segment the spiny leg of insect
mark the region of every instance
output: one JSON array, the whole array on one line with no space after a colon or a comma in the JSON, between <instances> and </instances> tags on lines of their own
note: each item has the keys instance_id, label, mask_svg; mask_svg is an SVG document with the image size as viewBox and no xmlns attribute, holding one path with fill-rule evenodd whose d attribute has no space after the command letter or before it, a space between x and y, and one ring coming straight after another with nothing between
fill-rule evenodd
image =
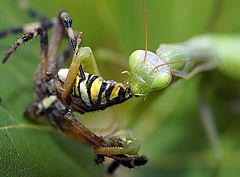
<instances>
[{"instance_id":1,"label":"spiny leg of insect","mask_svg":"<svg viewBox=\"0 0 240 177\"><path fill-rule=\"evenodd\" d=\"M60 21L61 21L65 28L67 32L67 34L69 38L72 48L73 52L75 52L76 46L76 42L74 32L72 28L72 20L67 12L63 10L62 9L59 13L59 16L58 17Z\"/></svg>"},{"instance_id":2,"label":"spiny leg of insect","mask_svg":"<svg viewBox=\"0 0 240 177\"><path fill-rule=\"evenodd\" d=\"M81 142L87 143L93 146L93 147L98 146L107 146L107 145L103 138L99 136L98 136L92 132L78 121L69 109L64 105L62 103L56 96L52 95L50 96L46 96L46 97L42 99L38 99L26 109L25 114L30 120L37 121L44 119L48 119L52 126L53 126L66 136Z\"/></svg>"},{"instance_id":3,"label":"spiny leg of insect","mask_svg":"<svg viewBox=\"0 0 240 177\"><path fill-rule=\"evenodd\" d=\"M61 132L70 137L79 141L85 140L84 141L88 143L89 143L94 146L106 146L104 139L96 135L87 128L80 123L75 117L70 110L69 110L61 103L59 99L57 99L51 106L49 109L48 115L47 115L53 125L57 126L57 128L61 130Z\"/></svg>"},{"instance_id":4,"label":"spiny leg of insect","mask_svg":"<svg viewBox=\"0 0 240 177\"><path fill-rule=\"evenodd\" d=\"M53 35L50 43L49 50L50 48L48 55L49 61L48 59L47 74L48 75L52 76L52 74L56 69L56 60L57 50L58 48L64 33L64 29L61 22L58 20L54 23L53 28Z\"/></svg>"},{"instance_id":5,"label":"spiny leg of insect","mask_svg":"<svg viewBox=\"0 0 240 177\"><path fill-rule=\"evenodd\" d=\"M67 110L61 102L56 102L50 110L57 110L59 111L54 111L48 112L48 119L49 117L51 123L59 129L65 135L69 137L79 141L84 142L91 144L94 148L99 147L104 147L109 146L102 137L99 136L90 131L89 129L84 126L76 119L72 113ZM129 168L132 168L146 164L148 160L145 156L126 156L125 154L121 154L119 155L107 155L106 157L108 157L114 159L114 163L118 164L117 163ZM94 161L98 163L96 164L101 164L105 160L105 156L106 155L100 155L96 154L97 156L96 160ZM110 173L108 174L113 174L117 168L117 166L114 169L112 164L109 168Z\"/></svg>"},{"instance_id":6,"label":"spiny leg of insect","mask_svg":"<svg viewBox=\"0 0 240 177\"><path fill-rule=\"evenodd\" d=\"M24 25L21 27L17 27L6 29L0 31L0 38L2 38L12 34L23 33L21 32L27 33L27 32L26 28L27 30L30 26L34 26L36 28L42 26L42 27L47 29L52 27L53 23L57 20L53 19L51 20L44 16L40 14L31 8L27 2L28 1L22 0L17 0L17 3L22 10L27 12L28 15L33 18L39 21L40 22L31 23Z\"/></svg>"},{"instance_id":7,"label":"spiny leg of insect","mask_svg":"<svg viewBox=\"0 0 240 177\"><path fill-rule=\"evenodd\" d=\"M125 150L126 151L123 147L98 147L95 149L95 153L97 154L106 155L115 155L122 154L126 154Z\"/></svg>"},{"instance_id":8,"label":"spiny leg of insect","mask_svg":"<svg viewBox=\"0 0 240 177\"><path fill-rule=\"evenodd\" d=\"M47 33L45 29L41 27L39 27L35 28L34 26L30 27L30 25L28 29L26 29L27 33L21 36L11 47L6 54L2 62L5 63L9 58L16 50L16 49L24 43L27 42L32 39L39 35L40 35L41 45L41 50L42 48L41 55L42 56L46 56L48 47L46 47L47 45Z\"/></svg>"},{"instance_id":9,"label":"spiny leg of insect","mask_svg":"<svg viewBox=\"0 0 240 177\"><path fill-rule=\"evenodd\" d=\"M48 20L43 22L39 22L29 23L20 27L16 27L0 30L0 39L6 37L10 35L21 33L27 33L29 28L33 27L38 28L38 27L42 27L46 29L51 28L55 20L55 19L51 20Z\"/></svg>"},{"instance_id":10,"label":"spiny leg of insect","mask_svg":"<svg viewBox=\"0 0 240 177\"><path fill-rule=\"evenodd\" d=\"M37 20L42 22L47 21L48 21L50 20L46 17L40 14L31 8L27 1L25 0L18 0L16 1L19 7L24 11L31 17Z\"/></svg>"},{"instance_id":11,"label":"spiny leg of insect","mask_svg":"<svg viewBox=\"0 0 240 177\"><path fill-rule=\"evenodd\" d=\"M62 69L61 68L63 64L64 63L66 62L69 57L70 57L72 53L72 48L70 44L69 46L65 48L61 54L56 58L56 70Z\"/></svg>"},{"instance_id":12,"label":"spiny leg of insect","mask_svg":"<svg viewBox=\"0 0 240 177\"><path fill-rule=\"evenodd\" d=\"M217 67L219 64L216 62L208 62L200 64L195 67L189 72L188 73L186 72L175 69L171 69L171 73L176 76L181 78L188 79L192 78L195 75L199 73L204 71L208 71L213 69Z\"/></svg>"}]
</instances>

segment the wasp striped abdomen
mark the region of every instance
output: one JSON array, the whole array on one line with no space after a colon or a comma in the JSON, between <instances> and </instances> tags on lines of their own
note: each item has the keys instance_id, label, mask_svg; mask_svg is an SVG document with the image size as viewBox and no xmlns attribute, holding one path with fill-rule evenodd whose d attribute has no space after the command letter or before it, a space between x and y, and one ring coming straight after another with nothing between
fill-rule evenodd
<instances>
[{"instance_id":1,"label":"wasp striped abdomen","mask_svg":"<svg viewBox=\"0 0 240 177\"><path fill-rule=\"evenodd\" d=\"M82 80L80 75L77 75L75 80L75 84L72 88L72 91L70 96L70 100L72 109L76 110L82 113L89 112L106 109L106 108L111 106L117 104L121 103L132 97L132 93L131 92L128 84L119 83L111 80L110 81L106 80L105 81L102 77L86 73L84 73L85 77L83 81L83 78Z\"/></svg>"}]
</instances>

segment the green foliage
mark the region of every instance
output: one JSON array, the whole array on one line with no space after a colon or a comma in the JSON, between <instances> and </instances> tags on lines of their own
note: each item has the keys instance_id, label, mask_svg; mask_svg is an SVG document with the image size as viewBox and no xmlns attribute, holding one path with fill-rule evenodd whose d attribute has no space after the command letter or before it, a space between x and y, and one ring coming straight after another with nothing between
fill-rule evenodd
<instances>
[{"instance_id":1,"label":"green foliage","mask_svg":"<svg viewBox=\"0 0 240 177\"><path fill-rule=\"evenodd\" d=\"M179 176L189 177L211 176L217 168L215 157L199 118L197 100L200 90L199 82L203 79L207 99L212 107L220 137L220 143L224 152L219 176L235 177L239 174L239 133L240 128L239 109L239 83L231 82L231 80L224 80L214 72L210 77L196 77L191 80L178 82L163 92L155 92L148 96L146 101L136 99L104 111L85 115L79 119L87 126L99 129L112 127L110 120L120 122L122 127L132 128L142 143L140 153L148 156L150 161L146 166L136 170L129 170L121 168L116 176L168 176L172 177ZM80 143L65 138L46 124L38 124L28 121L22 114L26 106L34 99L33 88L33 75L39 61L39 41L36 39L20 48L5 65L0 65L0 96L2 100L0 106L0 176L103 176L105 169L95 166L92 161L93 157L91 150ZM121 53L121 57L126 59L123 63L127 63L127 59L131 52L139 48L144 48L145 44L143 16L143 10L140 1L121 0L117 1L107 0L78 1L74 0L64 1L55 0L51 1L46 0L38 1L29 0L33 8L50 17L56 16L57 10L63 8L68 10L73 19L74 27L84 33L83 44L91 47L94 52L97 47L105 47ZM170 1L163 0L159 1L147 1L149 31L149 49L153 51L163 42L175 42L187 39L195 35L209 31L230 33L240 31L240 22L237 17L239 10L240 2L223 0L220 10L215 11L215 5L219 2L212 0L195 1L187 0L174 0ZM33 21L17 7L15 1L0 1L0 7L1 17L0 22L1 28L17 26ZM96 55L100 70L107 78L120 80L123 76L118 72L120 66L106 60L100 61ZM2 56L19 34L0 41L0 52ZM228 102L231 98L235 98L235 102Z\"/></svg>"}]
</instances>

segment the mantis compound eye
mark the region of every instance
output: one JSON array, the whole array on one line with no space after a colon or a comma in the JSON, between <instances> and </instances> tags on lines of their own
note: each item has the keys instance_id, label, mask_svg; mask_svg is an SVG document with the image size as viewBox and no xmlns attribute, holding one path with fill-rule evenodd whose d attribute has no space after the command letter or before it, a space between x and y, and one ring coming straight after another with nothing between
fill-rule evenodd
<instances>
[{"instance_id":1,"label":"mantis compound eye","mask_svg":"<svg viewBox=\"0 0 240 177\"><path fill-rule=\"evenodd\" d=\"M169 84L172 78L172 76L170 68L168 64L162 59L159 56L152 52L143 50L136 50L131 54L129 58L130 74L130 82L131 90L135 95L140 94L148 94L149 92L164 88L165 87Z\"/></svg>"}]
</instances>

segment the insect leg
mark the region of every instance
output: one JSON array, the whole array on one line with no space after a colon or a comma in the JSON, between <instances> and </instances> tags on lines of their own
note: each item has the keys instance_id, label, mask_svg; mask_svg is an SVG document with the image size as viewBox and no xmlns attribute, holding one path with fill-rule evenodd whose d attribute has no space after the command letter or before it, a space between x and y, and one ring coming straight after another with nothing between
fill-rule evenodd
<instances>
[{"instance_id":1,"label":"insect leg","mask_svg":"<svg viewBox=\"0 0 240 177\"><path fill-rule=\"evenodd\" d=\"M26 29L30 26L42 26L44 28L48 28L52 27L53 23L56 20L51 20L46 17L43 16L38 13L32 9L30 7L26 1L24 0L17 0L17 2L21 9L27 12L27 14L35 19L36 19L41 22L32 23L24 25L21 27L17 27L5 29L0 31L0 38L2 38L9 35L19 33L25 32L26 34Z\"/></svg>"},{"instance_id":2,"label":"insect leg","mask_svg":"<svg viewBox=\"0 0 240 177\"><path fill-rule=\"evenodd\" d=\"M36 22L27 24L22 26L23 27L16 27L5 29L0 31L0 39L5 37L9 35L21 33L28 33L29 28L33 27L37 28L42 26L42 27L46 29L51 28L55 20L54 19L52 20L48 20L40 22Z\"/></svg>"},{"instance_id":3,"label":"insect leg","mask_svg":"<svg viewBox=\"0 0 240 177\"><path fill-rule=\"evenodd\" d=\"M122 147L98 147L95 149L95 153L101 155L115 155L122 154L126 154L125 149Z\"/></svg>"},{"instance_id":4,"label":"insect leg","mask_svg":"<svg viewBox=\"0 0 240 177\"><path fill-rule=\"evenodd\" d=\"M61 22L65 28L67 32L67 34L69 38L72 48L73 52L75 51L76 46L76 42L74 32L72 28L72 21L69 15L66 11L63 10L59 12L59 16L58 17Z\"/></svg>"},{"instance_id":5,"label":"insect leg","mask_svg":"<svg viewBox=\"0 0 240 177\"><path fill-rule=\"evenodd\" d=\"M65 48L63 52L57 57L56 62L56 70L62 69L61 68L62 64L69 58L72 53L72 49L70 45L69 46Z\"/></svg>"},{"instance_id":6,"label":"insect leg","mask_svg":"<svg viewBox=\"0 0 240 177\"><path fill-rule=\"evenodd\" d=\"M20 8L24 11L31 17L37 20L43 22L41 21L46 21L50 20L46 17L40 14L31 8L26 0L17 0L17 3Z\"/></svg>"},{"instance_id":7,"label":"insect leg","mask_svg":"<svg viewBox=\"0 0 240 177\"><path fill-rule=\"evenodd\" d=\"M212 176L218 176L218 174L220 170L223 157L223 154L219 139L219 135L218 132L214 118L214 116L210 107L203 94L200 92L201 93L199 96L199 104L198 109L199 107L200 118L204 129L208 139L215 153L216 162L215 166L213 170L214 175Z\"/></svg>"},{"instance_id":8,"label":"insect leg","mask_svg":"<svg viewBox=\"0 0 240 177\"><path fill-rule=\"evenodd\" d=\"M108 167L107 172L109 175L113 175L113 174L120 165L121 164L120 161L118 161L114 160Z\"/></svg>"},{"instance_id":9,"label":"insect leg","mask_svg":"<svg viewBox=\"0 0 240 177\"><path fill-rule=\"evenodd\" d=\"M56 70L56 58L57 50L63 36L64 30L62 25L60 21L58 20L54 22L53 29L53 34L49 47L48 59L49 58L47 69L47 74L51 74L50 75Z\"/></svg>"},{"instance_id":10,"label":"insect leg","mask_svg":"<svg viewBox=\"0 0 240 177\"><path fill-rule=\"evenodd\" d=\"M16 28L12 28L1 30L0 33L0 38L6 37L7 36L11 34L19 33L23 32L23 27L14 27Z\"/></svg>"},{"instance_id":11,"label":"insect leg","mask_svg":"<svg viewBox=\"0 0 240 177\"><path fill-rule=\"evenodd\" d=\"M42 29L44 28L37 26L30 26L26 29L26 33L19 38L11 47L6 54L2 62L5 63L9 58L12 54L13 53L17 50L16 49L24 43L27 42L35 37L39 35L42 36L43 31Z\"/></svg>"},{"instance_id":12,"label":"insect leg","mask_svg":"<svg viewBox=\"0 0 240 177\"><path fill-rule=\"evenodd\" d=\"M67 109L61 102L61 101L57 99L55 103L47 110L49 110L48 115L47 115L53 125L60 129L62 133L70 137L79 141L85 140L85 142L87 142L94 146L106 146L106 144L103 138L99 136L98 136L92 132L78 121L72 113L72 112Z\"/></svg>"},{"instance_id":13,"label":"insect leg","mask_svg":"<svg viewBox=\"0 0 240 177\"><path fill-rule=\"evenodd\" d=\"M187 72L175 69L171 69L171 73L175 76L186 79L190 79L191 78L195 75L199 73L204 71L208 71L213 69L217 67L219 65L215 62L206 62L208 63L203 63L198 65L191 70L191 71L187 73Z\"/></svg>"},{"instance_id":14,"label":"insect leg","mask_svg":"<svg viewBox=\"0 0 240 177\"><path fill-rule=\"evenodd\" d=\"M108 170L108 174L111 175L114 173L119 166L120 165L125 166L123 167L133 168L145 165L148 161L148 158L145 156L141 156L135 155L137 156L117 156L109 157L115 160L109 165Z\"/></svg>"},{"instance_id":15,"label":"insect leg","mask_svg":"<svg viewBox=\"0 0 240 177\"><path fill-rule=\"evenodd\" d=\"M61 64L68 58L70 54L70 50L77 54L78 50L77 45L76 37L72 28L72 21L67 12L63 10L61 12L60 10L58 17L58 21L54 29L54 34L55 34L52 41L53 41L53 45L50 46L51 50L49 53L49 67L48 72L49 72L55 69L59 69ZM70 41L71 48L66 48L63 53L59 57L55 62L57 45L58 47L59 43L59 42L62 37L63 33L63 26L68 34L64 33L64 35L68 37ZM81 40L80 35L78 39L80 42ZM77 68L81 67L82 66L78 66ZM71 78L75 78L74 76ZM81 34L82 33L78 34L81 35ZM80 43L79 41L79 43L78 46Z\"/></svg>"},{"instance_id":16,"label":"insect leg","mask_svg":"<svg viewBox=\"0 0 240 177\"><path fill-rule=\"evenodd\" d=\"M77 60L78 48L80 44L81 40L79 35L76 42L76 45L73 59L72 60L71 65L70 65L68 73L64 84L64 90L62 94L62 101L65 103L69 102L68 101L68 100L72 86L76 77L79 72L79 71L83 71L82 68L81 64L79 60ZM84 76L85 77L84 73L82 73Z\"/></svg>"}]
</instances>

